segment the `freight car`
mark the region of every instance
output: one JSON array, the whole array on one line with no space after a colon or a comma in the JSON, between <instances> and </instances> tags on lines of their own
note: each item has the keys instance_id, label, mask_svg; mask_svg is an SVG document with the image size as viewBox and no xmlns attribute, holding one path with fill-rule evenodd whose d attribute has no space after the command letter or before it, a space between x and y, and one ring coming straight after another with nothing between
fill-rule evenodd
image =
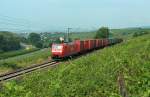
<instances>
[{"instance_id":1,"label":"freight car","mask_svg":"<svg viewBox=\"0 0 150 97\"><path fill-rule=\"evenodd\" d=\"M79 54L90 51L96 49L97 49L111 45L115 45L114 44L122 42L122 39L112 38L114 39L97 39L81 40L76 40L72 42L66 43L54 44L56 43L52 44L52 48L51 50L52 54L52 58L55 59L61 59L65 58Z\"/></svg>"}]
</instances>

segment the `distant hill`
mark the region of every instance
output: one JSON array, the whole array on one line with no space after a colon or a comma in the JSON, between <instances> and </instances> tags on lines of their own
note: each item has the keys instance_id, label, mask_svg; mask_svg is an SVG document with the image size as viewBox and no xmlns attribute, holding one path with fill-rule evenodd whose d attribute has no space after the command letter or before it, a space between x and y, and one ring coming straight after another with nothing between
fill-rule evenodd
<instances>
[{"instance_id":1,"label":"distant hill","mask_svg":"<svg viewBox=\"0 0 150 97\"><path fill-rule=\"evenodd\" d=\"M132 37L134 33L136 33L149 32L150 34L150 28L134 27L136 28L130 28L116 29L111 29L111 33L114 35L112 36L124 38L128 38Z\"/></svg>"}]
</instances>

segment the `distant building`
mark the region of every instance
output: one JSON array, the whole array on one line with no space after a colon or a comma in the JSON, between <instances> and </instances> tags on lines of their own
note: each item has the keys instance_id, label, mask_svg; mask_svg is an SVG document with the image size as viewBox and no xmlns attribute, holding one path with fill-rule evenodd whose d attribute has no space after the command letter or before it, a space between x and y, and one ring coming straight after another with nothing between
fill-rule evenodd
<instances>
[{"instance_id":1,"label":"distant building","mask_svg":"<svg viewBox=\"0 0 150 97\"><path fill-rule=\"evenodd\" d=\"M36 47L32 45L28 45L24 43L20 43L21 47L26 49L27 50L35 48Z\"/></svg>"}]
</instances>

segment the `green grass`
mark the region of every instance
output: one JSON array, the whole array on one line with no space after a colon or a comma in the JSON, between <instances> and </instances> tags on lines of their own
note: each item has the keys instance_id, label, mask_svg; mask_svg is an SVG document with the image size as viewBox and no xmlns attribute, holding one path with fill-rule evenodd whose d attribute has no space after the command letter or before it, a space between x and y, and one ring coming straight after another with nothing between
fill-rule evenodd
<instances>
[{"instance_id":1,"label":"green grass","mask_svg":"<svg viewBox=\"0 0 150 97\"><path fill-rule=\"evenodd\" d=\"M45 48L47 49L42 49L38 51L32 52L27 54L21 55L15 57L7 58L9 59L4 59L0 60L0 73L5 73L4 70L5 68L6 72L8 71L15 70L20 68L29 66L35 64L41 63L47 60L48 58L49 56L50 58L50 48Z\"/></svg>"},{"instance_id":2,"label":"green grass","mask_svg":"<svg viewBox=\"0 0 150 97\"><path fill-rule=\"evenodd\" d=\"M95 37L96 33L97 32L80 32L76 33L71 33L70 36L73 40L76 39L82 39L80 40L87 39L91 39Z\"/></svg>"},{"instance_id":3,"label":"green grass","mask_svg":"<svg viewBox=\"0 0 150 97\"><path fill-rule=\"evenodd\" d=\"M0 96L3 97L121 97L119 93L118 84L117 78L120 73L124 76L125 86L129 97L149 97L150 95L150 39L150 35L146 35L133 39L131 39L123 43L97 51L91 54L84 56L79 59L67 62L68 63L63 63L55 68L53 68L47 71L45 70L32 73L25 76L21 79L16 80L7 82L2 85L4 87L1 89Z\"/></svg>"},{"instance_id":4,"label":"green grass","mask_svg":"<svg viewBox=\"0 0 150 97\"><path fill-rule=\"evenodd\" d=\"M38 48L34 48L27 50L28 49L24 49L13 51L2 53L0 55L0 61L2 59L6 59L7 58L16 56L25 54L33 52L39 50Z\"/></svg>"},{"instance_id":5,"label":"green grass","mask_svg":"<svg viewBox=\"0 0 150 97\"><path fill-rule=\"evenodd\" d=\"M146 32L150 32L150 28L126 28L122 29L111 29L111 33L112 32L114 37L118 37L126 39L132 38L134 33Z\"/></svg>"}]
</instances>

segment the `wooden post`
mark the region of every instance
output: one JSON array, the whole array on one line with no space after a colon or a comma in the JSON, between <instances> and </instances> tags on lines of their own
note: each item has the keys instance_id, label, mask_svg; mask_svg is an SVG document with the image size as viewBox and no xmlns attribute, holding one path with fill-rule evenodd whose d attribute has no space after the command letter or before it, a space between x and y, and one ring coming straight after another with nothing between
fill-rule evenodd
<instances>
[{"instance_id":1,"label":"wooden post","mask_svg":"<svg viewBox=\"0 0 150 97\"><path fill-rule=\"evenodd\" d=\"M128 97L127 92L125 85L125 81L124 76L122 72L121 71L118 75L118 84L120 95L123 97Z\"/></svg>"}]
</instances>

